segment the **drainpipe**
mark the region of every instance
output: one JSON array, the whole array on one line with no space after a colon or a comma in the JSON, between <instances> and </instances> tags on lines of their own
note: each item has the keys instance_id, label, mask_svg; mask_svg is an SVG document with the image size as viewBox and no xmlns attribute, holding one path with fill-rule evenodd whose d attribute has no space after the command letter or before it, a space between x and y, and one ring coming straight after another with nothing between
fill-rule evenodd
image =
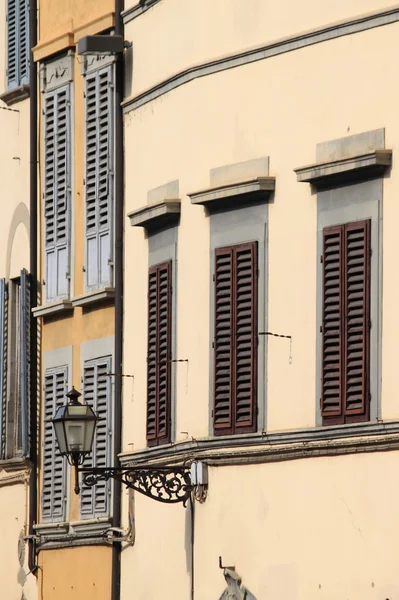
<instances>
[{"instance_id":1,"label":"drainpipe","mask_svg":"<svg viewBox=\"0 0 399 600\"><path fill-rule=\"evenodd\" d=\"M124 92L124 70L123 53L117 56L115 79L115 210L115 255L114 260L115 288L115 398L113 447L114 465L118 468L119 464L118 455L121 451L122 419L122 373L123 351L123 299L124 249L123 245L124 239L124 176L123 113L121 105ZM121 547L120 543L114 543L112 554L112 600L120 600L120 559ZM115 480L113 486L113 527L121 527L121 483ZM121 15L124 7L124 0L115 0L115 34L124 36L123 20Z\"/></svg>"},{"instance_id":2,"label":"drainpipe","mask_svg":"<svg viewBox=\"0 0 399 600\"><path fill-rule=\"evenodd\" d=\"M38 159L37 142L38 138L37 115L37 106L38 102L37 91L37 65L34 61L32 49L37 45L37 0L29 0L29 21L30 43L31 50L30 55L30 71L29 75L30 89L30 227L30 295L31 309L37 306L37 281L38 277L37 266L37 181ZM37 387L38 382L37 371L37 320L30 310L30 458L31 462L29 488L29 536L35 535L34 526L37 521L37 430L38 425L37 416ZM36 552L34 538L29 537L29 548L28 563L30 572L37 576Z\"/></svg>"}]
</instances>

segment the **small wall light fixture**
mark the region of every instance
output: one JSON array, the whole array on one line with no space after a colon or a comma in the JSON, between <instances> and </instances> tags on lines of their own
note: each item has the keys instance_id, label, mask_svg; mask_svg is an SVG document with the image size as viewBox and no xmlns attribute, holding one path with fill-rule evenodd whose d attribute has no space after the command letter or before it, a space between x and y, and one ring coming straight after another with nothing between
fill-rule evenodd
<instances>
[{"instance_id":1,"label":"small wall light fixture","mask_svg":"<svg viewBox=\"0 0 399 600\"><path fill-rule=\"evenodd\" d=\"M91 452L95 433L95 427L99 418L90 406L79 401L80 393L73 387L66 395L69 400L66 404L58 408L52 420L60 454L67 457L68 463L75 467L75 493L79 494L80 490L79 481L79 473L82 474L84 486L94 486L99 481L113 479L118 480L126 486L160 502L171 503L187 502L193 489L190 474L190 468L186 466L137 466L122 468L117 467L91 468L82 467L86 456Z\"/></svg>"},{"instance_id":2,"label":"small wall light fixture","mask_svg":"<svg viewBox=\"0 0 399 600\"><path fill-rule=\"evenodd\" d=\"M105 56L114 55L122 53L125 46L122 35L90 35L82 37L78 41L78 55L101 55Z\"/></svg>"}]
</instances>

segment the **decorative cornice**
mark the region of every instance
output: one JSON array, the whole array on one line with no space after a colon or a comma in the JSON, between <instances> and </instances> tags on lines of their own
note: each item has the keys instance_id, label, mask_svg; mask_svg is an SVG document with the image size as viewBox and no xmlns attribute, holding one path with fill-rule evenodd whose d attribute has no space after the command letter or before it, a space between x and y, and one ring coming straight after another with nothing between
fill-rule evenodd
<instances>
[{"instance_id":1,"label":"decorative cornice","mask_svg":"<svg viewBox=\"0 0 399 600\"><path fill-rule=\"evenodd\" d=\"M127 216L129 217L131 226L140 226L150 231L168 225L176 223L180 217L181 203L179 199L170 200L168 199L151 205L145 206L131 212Z\"/></svg>"},{"instance_id":2,"label":"decorative cornice","mask_svg":"<svg viewBox=\"0 0 399 600\"><path fill-rule=\"evenodd\" d=\"M74 46L74 38L72 32L67 32L53 39L40 43L32 49L35 63L36 62L43 60L57 53L70 48Z\"/></svg>"},{"instance_id":3,"label":"decorative cornice","mask_svg":"<svg viewBox=\"0 0 399 600\"><path fill-rule=\"evenodd\" d=\"M29 478L29 469L25 467L19 470L14 470L13 472L6 470L0 472L0 487L2 487L17 484L26 483ZM2 468L2 465L0 465L0 468Z\"/></svg>"},{"instance_id":4,"label":"decorative cornice","mask_svg":"<svg viewBox=\"0 0 399 600\"><path fill-rule=\"evenodd\" d=\"M258 177L250 180L232 183L187 194L189 195L192 204L197 204L204 205L208 207L216 207L221 206L227 203L238 203L244 201L252 201L263 197L267 197L275 188L275 177Z\"/></svg>"},{"instance_id":5,"label":"decorative cornice","mask_svg":"<svg viewBox=\"0 0 399 600\"><path fill-rule=\"evenodd\" d=\"M325 187L373 177L380 175L392 164L392 150L375 150L365 154L307 166L295 169L297 176L297 181L311 183L318 187Z\"/></svg>"},{"instance_id":6,"label":"decorative cornice","mask_svg":"<svg viewBox=\"0 0 399 600\"><path fill-rule=\"evenodd\" d=\"M177 73L136 96L126 99L122 104L125 113L132 111L182 85L201 77L211 75L226 70L270 58L275 56L348 35L364 32L370 29L391 24L399 21L399 5L392 8L367 14L354 19L337 22L326 27L311 30L297 35L291 36L263 45L240 52L231 54L211 61L201 63Z\"/></svg>"},{"instance_id":7,"label":"decorative cornice","mask_svg":"<svg viewBox=\"0 0 399 600\"><path fill-rule=\"evenodd\" d=\"M209 464L219 465L263 463L330 455L399 449L399 420L388 422L366 423L316 428L266 434L262 433L232 436L209 437L131 452L122 453L118 456L122 467L157 464L181 464L188 459L204 460Z\"/></svg>"}]
</instances>

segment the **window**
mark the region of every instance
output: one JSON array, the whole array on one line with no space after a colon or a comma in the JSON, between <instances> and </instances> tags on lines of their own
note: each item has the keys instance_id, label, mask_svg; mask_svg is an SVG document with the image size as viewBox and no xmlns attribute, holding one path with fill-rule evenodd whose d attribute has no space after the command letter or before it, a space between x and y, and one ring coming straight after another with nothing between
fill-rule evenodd
<instances>
[{"instance_id":1,"label":"window","mask_svg":"<svg viewBox=\"0 0 399 600\"><path fill-rule=\"evenodd\" d=\"M66 366L46 370L44 380L44 412L43 437L42 482L42 522L60 522L66 520L67 485L66 477L67 469L66 459L58 454L58 450L52 419L57 409L65 403L65 396L67 392L68 370Z\"/></svg>"},{"instance_id":2,"label":"window","mask_svg":"<svg viewBox=\"0 0 399 600\"><path fill-rule=\"evenodd\" d=\"M148 305L148 344L147 367L147 440L149 446L164 444L170 442L171 438L171 371L172 349L172 260L153 267L149 270Z\"/></svg>"},{"instance_id":3,"label":"window","mask_svg":"<svg viewBox=\"0 0 399 600\"><path fill-rule=\"evenodd\" d=\"M50 302L69 297L70 267L71 174L71 168L70 149L71 145L70 108L70 84L44 94L44 201L45 237L46 299Z\"/></svg>"},{"instance_id":4,"label":"window","mask_svg":"<svg viewBox=\"0 0 399 600\"><path fill-rule=\"evenodd\" d=\"M85 361L83 369L83 396L86 403L90 405L99 417L96 427L92 452L85 460L85 467L105 467L111 465L111 433L112 429L111 420L111 383L109 374L111 370L111 356ZM80 496L80 512L82 519L95 518L108 515L110 508L110 500L111 486L110 481L101 481L92 487L86 487L82 484Z\"/></svg>"},{"instance_id":5,"label":"window","mask_svg":"<svg viewBox=\"0 0 399 600\"><path fill-rule=\"evenodd\" d=\"M12 88L29 83L29 55L30 51L29 42L28 0L7 0L7 82L8 88Z\"/></svg>"},{"instance_id":6,"label":"window","mask_svg":"<svg viewBox=\"0 0 399 600\"><path fill-rule=\"evenodd\" d=\"M322 357L321 412L324 424L341 424L368 420L370 413L370 297L371 263L371 220L366 220L330 227L324 227L323 232L323 254L322 258L323 278L322 321Z\"/></svg>"},{"instance_id":7,"label":"window","mask_svg":"<svg viewBox=\"0 0 399 600\"><path fill-rule=\"evenodd\" d=\"M112 227L113 205L113 138L114 134L113 101L113 65L87 74L85 80L85 239L85 262L86 290L93 290L112 285Z\"/></svg>"},{"instance_id":8,"label":"window","mask_svg":"<svg viewBox=\"0 0 399 600\"><path fill-rule=\"evenodd\" d=\"M258 287L258 242L252 242L243 244L215 249L214 292L215 296L214 307L214 396L213 415L214 433L218 435L251 432L256 431L257 403L257 356L258 322L257 309Z\"/></svg>"},{"instance_id":9,"label":"window","mask_svg":"<svg viewBox=\"0 0 399 600\"><path fill-rule=\"evenodd\" d=\"M0 458L7 459L17 456L27 456L29 452L29 366L30 296L29 277L27 271L23 270L19 279L6 282L4 279L0 280L0 317L1 323L0 346L0 355L1 364L0 369L1 385L0 408Z\"/></svg>"}]
</instances>

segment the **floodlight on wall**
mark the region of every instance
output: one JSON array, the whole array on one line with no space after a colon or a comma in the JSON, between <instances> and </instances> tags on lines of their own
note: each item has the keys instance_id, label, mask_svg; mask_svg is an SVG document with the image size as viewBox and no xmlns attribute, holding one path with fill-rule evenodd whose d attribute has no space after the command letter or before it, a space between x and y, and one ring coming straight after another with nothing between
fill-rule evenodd
<instances>
[{"instance_id":1,"label":"floodlight on wall","mask_svg":"<svg viewBox=\"0 0 399 600\"><path fill-rule=\"evenodd\" d=\"M80 393L74 388L65 395L69 400L66 404L58 408L52 420L60 454L67 457L68 462L75 467L75 493L79 494L80 490L79 481L79 473L82 473L83 485L92 487L99 481L106 481L112 478L118 480L129 488L133 489L151 498L164 503L185 503L189 498L193 488L190 473L190 468L185 466L140 466L121 468L106 467L102 468L81 467L87 455L91 452L95 434L95 427L99 418L88 404L79 402Z\"/></svg>"},{"instance_id":2,"label":"floodlight on wall","mask_svg":"<svg viewBox=\"0 0 399 600\"><path fill-rule=\"evenodd\" d=\"M121 35L91 35L83 37L78 40L78 55L85 56L92 55L105 56L121 54L126 44L125 44Z\"/></svg>"}]
</instances>

